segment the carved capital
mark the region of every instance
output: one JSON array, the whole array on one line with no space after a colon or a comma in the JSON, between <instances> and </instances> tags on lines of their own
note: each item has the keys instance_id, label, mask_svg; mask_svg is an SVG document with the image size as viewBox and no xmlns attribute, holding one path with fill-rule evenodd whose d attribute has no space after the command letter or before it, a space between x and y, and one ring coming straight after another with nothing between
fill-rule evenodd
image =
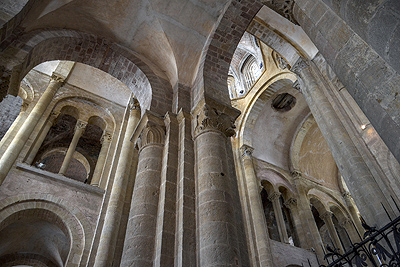
<instances>
[{"instance_id":1,"label":"carved capital","mask_svg":"<svg viewBox=\"0 0 400 267\"><path fill-rule=\"evenodd\" d=\"M299 25L295 18L293 14L294 0L262 0L262 3L270 8L293 23L297 25Z\"/></svg>"},{"instance_id":2,"label":"carved capital","mask_svg":"<svg viewBox=\"0 0 400 267\"><path fill-rule=\"evenodd\" d=\"M292 67L290 70L294 73L299 76L301 76L301 72L305 69L309 67L310 65L309 61L301 57L300 57Z\"/></svg>"},{"instance_id":3,"label":"carved capital","mask_svg":"<svg viewBox=\"0 0 400 267\"><path fill-rule=\"evenodd\" d=\"M350 218L346 217L340 222L340 226L344 228L345 228L352 225L352 220Z\"/></svg>"},{"instance_id":4,"label":"carved capital","mask_svg":"<svg viewBox=\"0 0 400 267\"><path fill-rule=\"evenodd\" d=\"M75 126L75 131L84 130L86 127L88 123L84 121L78 120Z\"/></svg>"},{"instance_id":5,"label":"carved capital","mask_svg":"<svg viewBox=\"0 0 400 267\"><path fill-rule=\"evenodd\" d=\"M284 202L284 204L287 208L291 209L297 206L297 199L293 198L289 198L288 200Z\"/></svg>"},{"instance_id":6,"label":"carved capital","mask_svg":"<svg viewBox=\"0 0 400 267\"><path fill-rule=\"evenodd\" d=\"M149 121L148 121L146 125L144 127L139 137L138 142L139 149L143 149L144 147L152 144L156 144L163 145L165 140L165 132L164 127L161 126L153 122Z\"/></svg>"},{"instance_id":7,"label":"carved capital","mask_svg":"<svg viewBox=\"0 0 400 267\"><path fill-rule=\"evenodd\" d=\"M58 117L60 113L58 112L52 111L50 114L49 119L49 123L50 121L51 125L54 125L56 121L56 120Z\"/></svg>"},{"instance_id":8,"label":"carved capital","mask_svg":"<svg viewBox=\"0 0 400 267\"><path fill-rule=\"evenodd\" d=\"M129 106L130 111L135 110L139 110L140 112L140 105L137 99L133 97L132 97L129 102L128 106Z\"/></svg>"},{"instance_id":9,"label":"carved capital","mask_svg":"<svg viewBox=\"0 0 400 267\"><path fill-rule=\"evenodd\" d=\"M21 106L21 112L26 112L27 108L28 110L29 104L29 103L25 101L24 101Z\"/></svg>"},{"instance_id":10,"label":"carved capital","mask_svg":"<svg viewBox=\"0 0 400 267\"><path fill-rule=\"evenodd\" d=\"M276 201L281 195L281 193L279 192L273 192L272 194L268 196L268 199L273 202L274 201Z\"/></svg>"},{"instance_id":11,"label":"carved capital","mask_svg":"<svg viewBox=\"0 0 400 267\"><path fill-rule=\"evenodd\" d=\"M302 93L302 92L299 80L301 78L297 78L299 79L297 80L293 83L292 87L301 93Z\"/></svg>"},{"instance_id":12,"label":"carved capital","mask_svg":"<svg viewBox=\"0 0 400 267\"><path fill-rule=\"evenodd\" d=\"M240 149L242 154L242 158L251 158L252 154L254 150L255 149L247 145L243 145Z\"/></svg>"},{"instance_id":13,"label":"carved capital","mask_svg":"<svg viewBox=\"0 0 400 267\"><path fill-rule=\"evenodd\" d=\"M101 144L107 143L111 142L112 138L112 134L110 132L106 131L104 131L102 136L100 140Z\"/></svg>"},{"instance_id":14,"label":"carved capital","mask_svg":"<svg viewBox=\"0 0 400 267\"><path fill-rule=\"evenodd\" d=\"M326 221L331 220L333 213L329 211L328 211L324 212L324 213L320 215L320 217L324 222L328 222Z\"/></svg>"},{"instance_id":15,"label":"carved capital","mask_svg":"<svg viewBox=\"0 0 400 267\"><path fill-rule=\"evenodd\" d=\"M302 179L303 177L301 172L297 170L295 170L291 172L291 174L294 180L298 179Z\"/></svg>"},{"instance_id":16,"label":"carved capital","mask_svg":"<svg viewBox=\"0 0 400 267\"><path fill-rule=\"evenodd\" d=\"M202 109L196 117L195 137L201 133L211 130L218 131L229 137L233 136L235 133L235 119L228 115L206 104L205 104Z\"/></svg>"},{"instance_id":17,"label":"carved capital","mask_svg":"<svg viewBox=\"0 0 400 267\"><path fill-rule=\"evenodd\" d=\"M53 73L51 77L51 81L52 81L63 84L65 83L65 81L64 77L61 76L57 74Z\"/></svg>"}]
</instances>

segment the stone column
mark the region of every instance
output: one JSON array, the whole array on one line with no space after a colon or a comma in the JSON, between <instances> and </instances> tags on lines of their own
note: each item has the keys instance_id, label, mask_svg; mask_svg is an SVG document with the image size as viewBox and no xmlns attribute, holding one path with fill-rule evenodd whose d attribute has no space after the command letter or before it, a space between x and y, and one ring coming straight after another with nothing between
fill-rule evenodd
<instances>
[{"instance_id":1,"label":"stone column","mask_svg":"<svg viewBox=\"0 0 400 267\"><path fill-rule=\"evenodd\" d=\"M349 242L355 243L361 241L360 236L358 235L353 223L351 219L347 217L346 217L340 221L340 226L344 228L349 236L350 240ZM360 234L361 236L363 235L361 234Z\"/></svg>"},{"instance_id":2,"label":"stone column","mask_svg":"<svg viewBox=\"0 0 400 267\"><path fill-rule=\"evenodd\" d=\"M353 202L350 193L346 191L346 192L343 193L343 197L345 201L347 207L349 211L352 218L353 223L354 221L355 226L360 234L362 236L364 232L364 228L362 226L360 219Z\"/></svg>"},{"instance_id":3,"label":"stone column","mask_svg":"<svg viewBox=\"0 0 400 267\"><path fill-rule=\"evenodd\" d=\"M270 245L268 234L268 229L266 223L265 216L263 211L262 204L260 196L260 183L257 178L255 173L253 164L252 159L252 153L254 149L246 145L241 146L242 158L242 162L246 180L246 184L251 216L253 223L257 249L259 260L260 266L269 266L273 265L273 260L272 262L271 255L272 255Z\"/></svg>"},{"instance_id":4,"label":"stone column","mask_svg":"<svg viewBox=\"0 0 400 267\"><path fill-rule=\"evenodd\" d=\"M163 153L165 136L164 121L160 118L147 111L144 115L139 125L137 130L141 131L140 137L138 141L139 149L139 155L137 173L132 197L131 206L121 261L121 266L127 266L148 267L153 266L153 262L155 254L156 227L157 221L157 212L159 201L160 188L162 169Z\"/></svg>"},{"instance_id":5,"label":"stone column","mask_svg":"<svg viewBox=\"0 0 400 267\"><path fill-rule=\"evenodd\" d=\"M102 146L99 154L94 172L92 177L91 184L91 185L95 186L99 186L103 171L109 148L112 138L112 136L110 132L104 131L100 141L101 141Z\"/></svg>"},{"instance_id":6,"label":"stone column","mask_svg":"<svg viewBox=\"0 0 400 267\"><path fill-rule=\"evenodd\" d=\"M87 122L82 121L78 120L75 127L75 130L73 138L66 153L64 160L61 167L59 171L59 174L64 175L67 171L69 165L71 161L77 145L80 138L82 136L87 125Z\"/></svg>"},{"instance_id":7,"label":"stone column","mask_svg":"<svg viewBox=\"0 0 400 267\"><path fill-rule=\"evenodd\" d=\"M308 243L308 249L314 248L317 256L320 262L320 263L325 262L324 257L323 243L318 229L311 209L310 207L310 203L307 197L307 187L305 179L299 171L293 171L292 174L295 185L299 195L298 203L298 207L299 215L302 220L305 235L307 239Z\"/></svg>"},{"instance_id":8,"label":"stone column","mask_svg":"<svg viewBox=\"0 0 400 267\"><path fill-rule=\"evenodd\" d=\"M332 212L328 211L327 211L320 215L320 218L324 221L327 226L329 234L331 237L335 247L340 250L338 251L341 253L345 252L344 251L344 249L341 243L337 232L332 220L332 216L333 216Z\"/></svg>"},{"instance_id":9,"label":"stone column","mask_svg":"<svg viewBox=\"0 0 400 267\"><path fill-rule=\"evenodd\" d=\"M280 198L281 194L280 192L274 192L267 198L272 202L277 224L281 242L285 243L289 243L288 238L287 232L284 220L279 198Z\"/></svg>"},{"instance_id":10,"label":"stone column","mask_svg":"<svg viewBox=\"0 0 400 267\"><path fill-rule=\"evenodd\" d=\"M138 101L136 99L132 99L129 104L129 114L128 121L122 143L121 152L119 156L118 163L112 187L102 230L99 244L95 260L94 266L99 267L107 267L112 265L118 232L120 224L129 176L131 163L134 149L134 144L131 140L132 135L139 122L141 113Z\"/></svg>"},{"instance_id":11,"label":"stone column","mask_svg":"<svg viewBox=\"0 0 400 267\"><path fill-rule=\"evenodd\" d=\"M303 229L301 219L302 219L299 214L297 202L298 202L297 199L293 198L289 198L289 199L285 201L284 205L289 209L290 209L296 234L299 239L300 245L303 248L307 248L307 242L306 231L307 230Z\"/></svg>"},{"instance_id":12,"label":"stone column","mask_svg":"<svg viewBox=\"0 0 400 267\"><path fill-rule=\"evenodd\" d=\"M38 137L33 146L29 152L29 154L25 161L25 163L29 164L30 165L32 164L34 159L50 129L54 124L56 120L60 113L52 112L49 117L42 129Z\"/></svg>"},{"instance_id":13,"label":"stone column","mask_svg":"<svg viewBox=\"0 0 400 267\"><path fill-rule=\"evenodd\" d=\"M382 204L393 214L386 198L370 172L368 167L339 119L329 101L322 91L320 87L326 87L326 82L313 63L304 59L300 58L298 62L290 69L298 75L302 93L326 141L338 167L350 191L355 198L357 205L367 222L371 224L376 222L379 226L383 226L387 222Z\"/></svg>"},{"instance_id":14,"label":"stone column","mask_svg":"<svg viewBox=\"0 0 400 267\"><path fill-rule=\"evenodd\" d=\"M63 78L57 75L53 74L51 78L48 86L36 104L12 141L2 156L0 160L0 183L1 185L5 178L15 161L18 157L26 142L36 126L45 111L48 107L54 96L57 90L62 86L64 82Z\"/></svg>"},{"instance_id":15,"label":"stone column","mask_svg":"<svg viewBox=\"0 0 400 267\"><path fill-rule=\"evenodd\" d=\"M238 183L228 169L227 154L233 152L228 149L229 137L235 134L234 127L234 121L239 114L235 109L221 104L211 100L207 101L208 103L199 104L192 113L195 119L194 123L195 161L197 173L196 172L197 216L199 266L203 267L208 266L240 266L249 264L248 259L241 259L238 236L238 226L236 223L235 214L240 211L235 210L235 204L239 198L239 194L235 187L234 183Z\"/></svg>"}]
</instances>

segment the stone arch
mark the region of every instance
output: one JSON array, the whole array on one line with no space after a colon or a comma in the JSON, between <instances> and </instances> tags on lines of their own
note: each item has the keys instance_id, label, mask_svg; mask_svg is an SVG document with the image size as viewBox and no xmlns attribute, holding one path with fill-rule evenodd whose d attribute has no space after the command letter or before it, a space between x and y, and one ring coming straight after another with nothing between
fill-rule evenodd
<instances>
[{"instance_id":1,"label":"stone arch","mask_svg":"<svg viewBox=\"0 0 400 267\"><path fill-rule=\"evenodd\" d=\"M86 64L99 69L111 75L119 80L123 83L134 93L141 105L143 112L147 109L163 114L172 109L172 89L171 85L167 80L160 77L146 64L132 52L107 40L101 38L94 35L73 30L69 30L54 29L52 30L37 30L23 35L2 50L2 54L6 55L9 50L18 51L18 57L10 59L0 55L5 71L10 73L14 67L19 66L20 70L13 75L19 76L10 78L20 81L30 69L37 65L46 61L55 60L68 60Z\"/></svg>"},{"instance_id":2,"label":"stone arch","mask_svg":"<svg viewBox=\"0 0 400 267\"><path fill-rule=\"evenodd\" d=\"M0 228L7 224L7 218L12 218L13 214L17 214L19 212L27 210L41 210L47 213L52 213L60 219L60 223L64 224L65 228L69 235L71 240L71 248L67 260L67 266L79 266L87 261L87 255L84 256L84 250L88 250L90 246L90 242L89 241L93 234L93 232L89 225L84 218L84 215L76 208L70 210L66 208L66 203L62 200L50 195L44 194L24 194L17 197L10 197L2 200L0 207Z\"/></svg>"},{"instance_id":3,"label":"stone arch","mask_svg":"<svg viewBox=\"0 0 400 267\"><path fill-rule=\"evenodd\" d=\"M227 85L227 78L231 59L240 40L247 27L262 5L260 1L248 0L235 0L230 3L219 22L218 26L215 30L209 37L204 47L200 62L200 67L196 79L195 79L192 93L193 103L194 107L206 95L211 96L221 102L230 105L230 100Z\"/></svg>"},{"instance_id":4,"label":"stone arch","mask_svg":"<svg viewBox=\"0 0 400 267\"><path fill-rule=\"evenodd\" d=\"M292 85L297 79L295 75L291 73L284 73L272 78L270 81L269 81L257 92L255 94L247 108L242 115L243 119L239 129L240 133L239 133L241 145L244 143L249 144L247 145L252 146L252 135L256 120L260 114L262 108L271 97L276 92L285 86Z\"/></svg>"},{"instance_id":5,"label":"stone arch","mask_svg":"<svg viewBox=\"0 0 400 267\"><path fill-rule=\"evenodd\" d=\"M301 146L306 135L308 131L315 122L314 116L310 113L309 114L303 121L300 125L300 127L298 128L291 145L290 154L291 159L290 161L292 166L291 166L293 170L300 170L299 157Z\"/></svg>"}]
</instances>

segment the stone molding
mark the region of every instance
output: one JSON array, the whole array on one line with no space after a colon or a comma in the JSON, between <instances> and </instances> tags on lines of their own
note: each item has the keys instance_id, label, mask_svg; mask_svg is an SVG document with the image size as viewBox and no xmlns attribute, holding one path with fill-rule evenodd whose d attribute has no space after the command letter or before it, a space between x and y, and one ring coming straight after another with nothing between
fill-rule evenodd
<instances>
[{"instance_id":1,"label":"stone molding","mask_svg":"<svg viewBox=\"0 0 400 267\"><path fill-rule=\"evenodd\" d=\"M61 83L61 85L65 84L65 78L58 74L54 73L53 73L51 77L51 81L58 82L56 83Z\"/></svg>"},{"instance_id":2,"label":"stone molding","mask_svg":"<svg viewBox=\"0 0 400 267\"><path fill-rule=\"evenodd\" d=\"M75 131L80 130L81 130L85 129L88 123L84 121L80 120L78 120L75 126Z\"/></svg>"}]
</instances>

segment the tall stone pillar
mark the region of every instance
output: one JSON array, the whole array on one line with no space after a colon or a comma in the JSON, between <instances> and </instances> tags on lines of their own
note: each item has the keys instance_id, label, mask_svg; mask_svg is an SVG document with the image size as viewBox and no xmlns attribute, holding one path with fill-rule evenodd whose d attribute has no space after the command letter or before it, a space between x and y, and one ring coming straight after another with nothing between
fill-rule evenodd
<instances>
[{"instance_id":1,"label":"tall stone pillar","mask_svg":"<svg viewBox=\"0 0 400 267\"><path fill-rule=\"evenodd\" d=\"M240 258L241 252L239 246L238 234L239 226L236 221L235 214L240 211L235 210L236 203L239 199L239 195L234 174L228 169L228 153L232 153L228 145L229 137L235 134L234 127L234 121L238 115L238 111L234 109L211 100L207 100L207 103L199 104L192 113L195 120L194 125L195 158L196 170L197 217L199 266L203 267L208 266L235 266L248 265L248 258Z\"/></svg>"},{"instance_id":2,"label":"tall stone pillar","mask_svg":"<svg viewBox=\"0 0 400 267\"><path fill-rule=\"evenodd\" d=\"M362 215L370 224L375 223L382 227L387 222L382 204L393 214L390 206L385 196L379 186L370 172L368 167L361 156L327 98L322 91L320 87L325 87L327 83L323 79L322 75L318 71L313 62L300 58L296 65L292 67L292 71L296 73L300 78L301 91L326 141L338 167L350 191L355 198L357 205L360 210Z\"/></svg>"},{"instance_id":3,"label":"tall stone pillar","mask_svg":"<svg viewBox=\"0 0 400 267\"><path fill-rule=\"evenodd\" d=\"M42 129L38 137L30 151L28 156L25 160L24 162L30 165L32 164L34 159L50 129L54 124L59 114L60 113L52 112L49 117Z\"/></svg>"},{"instance_id":4,"label":"tall stone pillar","mask_svg":"<svg viewBox=\"0 0 400 267\"><path fill-rule=\"evenodd\" d=\"M274 192L267 198L272 202L277 224L281 242L285 243L289 243L287 232L284 220L279 198L280 198L281 194L280 192Z\"/></svg>"},{"instance_id":5,"label":"tall stone pillar","mask_svg":"<svg viewBox=\"0 0 400 267\"><path fill-rule=\"evenodd\" d=\"M99 154L94 172L92 177L91 184L91 185L95 186L99 186L103 171L110 144L112 139L112 136L110 132L104 131L100 141L101 141L102 146Z\"/></svg>"},{"instance_id":6,"label":"tall stone pillar","mask_svg":"<svg viewBox=\"0 0 400 267\"><path fill-rule=\"evenodd\" d=\"M341 243L337 232L332 220L332 216L333 216L332 212L328 211L325 211L324 213L320 215L320 218L324 221L327 226L329 234L331 237L335 247L342 253L344 252L344 249Z\"/></svg>"},{"instance_id":7,"label":"tall stone pillar","mask_svg":"<svg viewBox=\"0 0 400 267\"><path fill-rule=\"evenodd\" d=\"M15 161L18 157L26 142L36 126L38 122L49 105L58 89L62 86L64 82L64 78L57 75L53 74L51 78L48 86L36 104L12 141L2 156L0 160L0 183L1 185L5 178Z\"/></svg>"},{"instance_id":8,"label":"tall stone pillar","mask_svg":"<svg viewBox=\"0 0 400 267\"><path fill-rule=\"evenodd\" d=\"M362 238L362 234L357 234L357 231L354 226L351 219L347 217L346 217L339 222L341 227L343 227L346 231L348 235L349 240L350 238L349 242L354 243L362 241L360 237L361 236Z\"/></svg>"},{"instance_id":9,"label":"tall stone pillar","mask_svg":"<svg viewBox=\"0 0 400 267\"><path fill-rule=\"evenodd\" d=\"M310 203L307 197L307 186L304 178L300 172L294 171L292 174L297 191L298 191L299 197L297 204L300 218L301 218L305 229L304 233L307 238L309 242L309 248L313 247L320 262L325 262L324 257L323 243L318 229L311 209L310 207Z\"/></svg>"},{"instance_id":10,"label":"tall stone pillar","mask_svg":"<svg viewBox=\"0 0 400 267\"><path fill-rule=\"evenodd\" d=\"M67 171L69 165L71 161L77 145L80 138L83 134L86 128L87 124L88 123L83 121L79 120L78 120L76 124L74 133L73 138L71 142L67 151L61 167L59 171L59 174L64 175Z\"/></svg>"},{"instance_id":11,"label":"tall stone pillar","mask_svg":"<svg viewBox=\"0 0 400 267\"><path fill-rule=\"evenodd\" d=\"M346 192L343 193L343 197L345 201L347 207L349 211L357 231L359 232L361 236L362 236L364 232L364 228L362 226L361 221L355 207L351 197L350 193L346 191Z\"/></svg>"},{"instance_id":12,"label":"tall stone pillar","mask_svg":"<svg viewBox=\"0 0 400 267\"><path fill-rule=\"evenodd\" d=\"M131 99L129 106L129 114L128 121L122 143L121 152L119 156L117 169L116 170L105 217L95 261L94 266L99 267L107 267L112 265L119 227L123 210L123 206L125 198L127 185L129 178L130 168L134 150L134 143L130 140L139 121L141 113L139 104L136 99Z\"/></svg>"},{"instance_id":13,"label":"tall stone pillar","mask_svg":"<svg viewBox=\"0 0 400 267\"><path fill-rule=\"evenodd\" d=\"M287 199L284 203L285 206L289 209L292 216L293 223L294 225L295 231L297 234L298 239L299 237L300 246L307 249L308 239L307 241L306 231L303 227L301 222L302 218L300 217L297 203L297 199L296 199L292 197L292 198Z\"/></svg>"},{"instance_id":14,"label":"tall stone pillar","mask_svg":"<svg viewBox=\"0 0 400 267\"><path fill-rule=\"evenodd\" d=\"M268 229L266 223L265 216L263 211L261 199L260 194L260 184L256 176L252 160L252 153L254 149L252 147L245 145L241 146L242 158L242 162L246 180L246 184L251 216L253 222L254 228L254 232L259 260L259 266L273 266L273 261L270 255L272 255L270 245L268 234Z\"/></svg>"},{"instance_id":15,"label":"tall stone pillar","mask_svg":"<svg viewBox=\"0 0 400 267\"><path fill-rule=\"evenodd\" d=\"M142 267L153 266L155 248L157 215L157 211L159 203L159 199L162 169L163 155L165 136L164 121L147 110L138 126L137 130L141 132L138 142L139 148L139 155L137 173L132 197L131 206L121 261L121 266L132 266ZM140 133L136 131L135 135Z\"/></svg>"}]
</instances>

